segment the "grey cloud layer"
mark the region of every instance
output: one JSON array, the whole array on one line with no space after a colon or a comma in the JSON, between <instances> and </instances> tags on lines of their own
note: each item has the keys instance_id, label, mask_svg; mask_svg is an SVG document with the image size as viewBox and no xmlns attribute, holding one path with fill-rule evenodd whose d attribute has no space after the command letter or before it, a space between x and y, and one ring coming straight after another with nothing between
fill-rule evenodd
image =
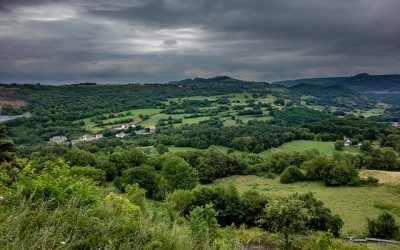
<instances>
[{"instance_id":1,"label":"grey cloud layer","mask_svg":"<svg viewBox=\"0 0 400 250\"><path fill-rule=\"evenodd\" d=\"M373 74L396 73L400 72L400 34L398 26L400 22L400 1L394 0L335 0L294 0L290 1L272 0L195 0L123 0L119 1L97 0L73 0L69 1L35 0L0 0L0 82L37 82L59 83L81 81L116 82L159 82L190 77L205 77L217 75L225 75L252 80L274 80L305 77L353 74L366 71Z\"/></svg>"}]
</instances>

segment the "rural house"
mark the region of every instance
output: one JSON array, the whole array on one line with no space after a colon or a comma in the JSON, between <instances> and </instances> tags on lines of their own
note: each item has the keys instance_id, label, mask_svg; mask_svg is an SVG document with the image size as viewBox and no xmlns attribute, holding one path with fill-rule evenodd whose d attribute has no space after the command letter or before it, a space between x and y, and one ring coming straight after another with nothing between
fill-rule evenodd
<instances>
[{"instance_id":1,"label":"rural house","mask_svg":"<svg viewBox=\"0 0 400 250\"><path fill-rule=\"evenodd\" d=\"M344 145L347 146L351 146L352 144L351 140L347 137L345 136L343 137Z\"/></svg>"},{"instance_id":2,"label":"rural house","mask_svg":"<svg viewBox=\"0 0 400 250\"><path fill-rule=\"evenodd\" d=\"M123 132L120 133L116 134L115 136L118 138L123 138L127 136L128 135Z\"/></svg>"},{"instance_id":3,"label":"rural house","mask_svg":"<svg viewBox=\"0 0 400 250\"><path fill-rule=\"evenodd\" d=\"M67 138L65 136L61 135L57 136L54 136L48 140L51 142L54 143L62 143L67 141Z\"/></svg>"}]
</instances>

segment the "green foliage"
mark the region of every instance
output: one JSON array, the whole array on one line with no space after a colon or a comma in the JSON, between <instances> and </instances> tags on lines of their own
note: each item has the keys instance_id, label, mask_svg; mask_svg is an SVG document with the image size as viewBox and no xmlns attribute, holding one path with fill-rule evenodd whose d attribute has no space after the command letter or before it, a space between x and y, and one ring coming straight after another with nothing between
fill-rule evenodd
<instances>
[{"instance_id":1,"label":"green foliage","mask_svg":"<svg viewBox=\"0 0 400 250\"><path fill-rule=\"evenodd\" d=\"M219 178L236 174L242 174L248 165L244 161L236 156L231 154L227 154L223 153L215 149L211 148L201 152L188 152L181 155L197 170L199 177L200 182L205 183L209 183L218 178Z\"/></svg>"},{"instance_id":2,"label":"green foliage","mask_svg":"<svg viewBox=\"0 0 400 250\"><path fill-rule=\"evenodd\" d=\"M269 200L269 198L263 195L256 191L247 191L241 195L240 208L241 212L240 217L240 221L241 223L249 226L249 227L256 226L256 221L259 219L260 215L265 207Z\"/></svg>"},{"instance_id":3,"label":"green foliage","mask_svg":"<svg viewBox=\"0 0 400 250\"><path fill-rule=\"evenodd\" d=\"M192 192L188 190L175 190L174 192L167 195L167 197L166 201L168 205L169 208L176 211L181 215L183 215L188 211L191 206L193 202L194 197Z\"/></svg>"},{"instance_id":4,"label":"green foliage","mask_svg":"<svg viewBox=\"0 0 400 250\"><path fill-rule=\"evenodd\" d=\"M71 177L78 178L84 177L92 180L100 184L105 184L105 174L102 170L94 168L95 167L78 167L74 166L69 169L69 174Z\"/></svg>"},{"instance_id":5,"label":"green foliage","mask_svg":"<svg viewBox=\"0 0 400 250\"><path fill-rule=\"evenodd\" d=\"M312 160L305 162L301 167L307 171L306 178L309 180L320 180L324 181L327 185L334 186L346 185L354 181L359 178L357 169L356 169L351 161L351 156L341 155L336 154L331 157L324 156L320 156Z\"/></svg>"},{"instance_id":6,"label":"green foliage","mask_svg":"<svg viewBox=\"0 0 400 250\"><path fill-rule=\"evenodd\" d=\"M285 197L278 197L271 200L265 207L261 214L260 219L256 222L264 229L270 231L282 233L284 235L286 248L290 247L290 235L295 234L303 234L310 230L331 231L336 236L338 236L343 223L339 216L335 215L336 216L331 215L331 211L323 206L322 202L315 199L311 192L303 195L296 194Z\"/></svg>"},{"instance_id":7,"label":"green foliage","mask_svg":"<svg viewBox=\"0 0 400 250\"><path fill-rule=\"evenodd\" d=\"M190 213L188 217L188 222L190 230L196 241L208 244L212 243L217 236L219 226L216 218L217 212L213 208L211 204L208 204L203 207L195 207Z\"/></svg>"},{"instance_id":8,"label":"green foliage","mask_svg":"<svg viewBox=\"0 0 400 250\"><path fill-rule=\"evenodd\" d=\"M123 197L112 192L105 197L105 205L115 211L115 213L120 214L123 216L139 219L140 217L140 208L136 205L131 203L129 199Z\"/></svg>"},{"instance_id":9,"label":"green foliage","mask_svg":"<svg viewBox=\"0 0 400 250\"><path fill-rule=\"evenodd\" d=\"M304 178L303 174L299 168L295 166L290 166L284 170L281 175L280 181L283 183L287 184L288 183L293 183L298 181L302 181Z\"/></svg>"},{"instance_id":10,"label":"green foliage","mask_svg":"<svg viewBox=\"0 0 400 250\"><path fill-rule=\"evenodd\" d=\"M197 170L193 168L186 162L182 158L174 156L174 157L169 158L164 161L162 170L162 174L166 181L167 190L171 192L177 189L191 189L195 187L198 181L198 175Z\"/></svg>"},{"instance_id":11,"label":"green foliage","mask_svg":"<svg viewBox=\"0 0 400 250\"><path fill-rule=\"evenodd\" d=\"M78 200L79 204L86 205L90 205L95 204L100 194L98 189L95 185L94 181L83 176L78 176L74 174L69 166L60 160L60 161L53 163L49 162L43 170L37 173L28 163L18 174L18 178L12 183L12 187L21 191L24 196L36 200L46 200L53 202L53 206L59 203L65 203L73 197Z\"/></svg>"},{"instance_id":12,"label":"green foliage","mask_svg":"<svg viewBox=\"0 0 400 250\"><path fill-rule=\"evenodd\" d=\"M337 151L342 151L344 148L344 141L342 140L337 140L336 142L335 140L334 146Z\"/></svg>"},{"instance_id":13,"label":"green foliage","mask_svg":"<svg viewBox=\"0 0 400 250\"><path fill-rule=\"evenodd\" d=\"M239 225L241 224L241 206L240 197L238 191L232 186L227 188L219 187L211 188L213 187L202 187L198 189L193 189L193 201L192 206L204 206L211 203L216 211L218 212L217 217L218 223L223 226L227 226L232 224Z\"/></svg>"},{"instance_id":14,"label":"green foliage","mask_svg":"<svg viewBox=\"0 0 400 250\"><path fill-rule=\"evenodd\" d=\"M0 125L0 164L3 162L7 161L11 161L14 157L14 146L13 142L5 137L5 126L1 124Z\"/></svg>"},{"instance_id":15,"label":"green foliage","mask_svg":"<svg viewBox=\"0 0 400 250\"><path fill-rule=\"evenodd\" d=\"M306 130L295 127L287 127L272 125L266 122L258 121L254 121L245 126L229 126L225 127L215 126L208 124L196 124L180 127L163 127L158 131L158 136L162 138L162 143L171 145L172 144L179 147L192 147L200 149L205 149L212 145L217 145L224 146L240 150L244 150L257 153L283 144L292 140L306 139L310 139L310 133Z\"/></svg>"},{"instance_id":16,"label":"green foliage","mask_svg":"<svg viewBox=\"0 0 400 250\"><path fill-rule=\"evenodd\" d=\"M139 187L139 184L135 183L131 185L128 184L125 188L126 196L131 203L138 205L142 207L144 206L145 196L146 190L144 189Z\"/></svg>"},{"instance_id":17,"label":"green foliage","mask_svg":"<svg viewBox=\"0 0 400 250\"><path fill-rule=\"evenodd\" d=\"M329 234L323 233L318 241L316 248L316 250L330 250L331 248L331 238Z\"/></svg>"},{"instance_id":18,"label":"green foliage","mask_svg":"<svg viewBox=\"0 0 400 250\"><path fill-rule=\"evenodd\" d=\"M156 148L158 153L162 155L163 154L169 152L168 147L166 145L162 144L158 144L154 147Z\"/></svg>"},{"instance_id":19,"label":"green foliage","mask_svg":"<svg viewBox=\"0 0 400 250\"><path fill-rule=\"evenodd\" d=\"M114 183L121 191L125 191L126 185L136 183L142 188L146 190L146 197L157 199L162 199L164 196L164 187L162 178L158 172L151 166L145 165L141 165L143 166L128 169L123 172L122 177L115 179Z\"/></svg>"},{"instance_id":20,"label":"green foliage","mask_svg":"<svg viewBox=\"0 0 400 250\"><path fill-rule=\"evenodd\" d=\"M295 125L308 123L315 122L326 119L330 117L330 115L312 109L300 107L292 107L286 109L282 111L275 111L270 113L274 116L274 123L277 124L287 126L291 126Z\"/></svg>"},{"instance_id":21,"label":"green foliage","mask_svg":"<svg viewBox=\"0 0 400 250\"><path fill-rule=\"evenodd\" d=\"M258 224L264 229L269 231L278 232L283 234L285 238L285 247L286 249L290 248L291 244L289 237L292 234L299 233L304 233L307 229L306 224L310 217L308 210L306 209L303 201L297 198L297 194L296 196L282 197L271 200L265 208L259 220L258 219Z\"/></svg>"},{"instance_id":22,"label":"green foliage","mask_svg":"<svg viewBox=\"0 0 400 250\"><path fill-rule=\"evenodd\" d=\"M390 214L386 212L385 212L378 216L380 217L373 219L368 219L367 222L368 226L367 224L368 235L371 237L379 238L384 239L393 239L400 236L399 234L399 230L400 226L396 223L395 218Z\"/></svg>"},{"instance_id":23,"label":"green foliage","mask_svg":"<svg viewBox=\"0 0 400 250\"><path fill-rule=\"evenodd\" d=\"M400 160L399 156L394 150L394 149L387 147L383 147L385 148L371 150L364 158L364 164L365 168L370 169L384 170L388 171L389 170L396 171L400 170Z\"/></svg>"},{"instance_id":24,"label":"green foliage","mask_svg":"<svg viewBox=\"0 0 400 250\"><path fill-rule=\"evenodd\" d=\"M371 152L372 148L372 144L369 140L365 140L360 147L360 150L364 153L366 153Z\"/></svg>"}]
</instances>

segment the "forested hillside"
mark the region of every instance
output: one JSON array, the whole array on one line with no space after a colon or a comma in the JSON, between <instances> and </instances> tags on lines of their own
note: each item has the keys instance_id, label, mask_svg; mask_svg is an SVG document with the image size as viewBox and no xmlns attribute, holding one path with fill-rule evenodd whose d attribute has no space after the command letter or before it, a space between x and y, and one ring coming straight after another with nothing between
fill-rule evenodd
<instances>
[{"instance_id":1,"label":"forested hillside","mask_svg":"<svg viewBox=\"0 0 400 250\"><path fill-rule=\"evenodd\" d=\"M325 86L342 86L350 89L357 92L364 94L381 101L388 102L394 104L400 104L400 75L396 74L390 75L370 75L366 73L362 73L354 76L344 77L337 77L317 78L303 79L293 80L274 82L274 84L279 84L287 86L294 86L300 84L309 84Z\"/></svg>"}]
</instances>

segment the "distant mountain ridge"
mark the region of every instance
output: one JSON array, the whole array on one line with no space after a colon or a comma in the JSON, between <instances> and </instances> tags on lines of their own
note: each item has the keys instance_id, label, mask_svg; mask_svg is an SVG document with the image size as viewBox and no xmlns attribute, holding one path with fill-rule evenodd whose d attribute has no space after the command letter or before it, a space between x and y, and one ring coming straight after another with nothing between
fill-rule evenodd
<instances>
[{"instance_id":1,"label":"distant mountain ridge","mask_svg":"<svg viewBox=\"0 0 400 250\"><path fill-rule=\"evenodd\" d=\"M190 78L182 80L168 82L168 84L172 84L191 85L197 85L216 84L229 84L248 83L257 83L253 81L238 80L240 79L238 79L232 78L228 76L215 76L217 77L207 78L194 78L192 79ZM261 83L268 84L267 82L263 82Z\"/></svg>"},{"instance_id":2,"label":"distant mountain ridge","mask_svg":"<svg viewBox=\"0 0 400 250\"><path fill-rule=\"evenodd\" d=\"M337 77L315 78L302 79L281 81L273 82L273 84L278 84L283 85L288 87L300 84L310 84L328 86L336 85L343 86L361 93L372 91L400 91L400 74L382 75L370 75L366 73L362 73L354 76L344 77Z\"/></svg>"}]
</instances>

